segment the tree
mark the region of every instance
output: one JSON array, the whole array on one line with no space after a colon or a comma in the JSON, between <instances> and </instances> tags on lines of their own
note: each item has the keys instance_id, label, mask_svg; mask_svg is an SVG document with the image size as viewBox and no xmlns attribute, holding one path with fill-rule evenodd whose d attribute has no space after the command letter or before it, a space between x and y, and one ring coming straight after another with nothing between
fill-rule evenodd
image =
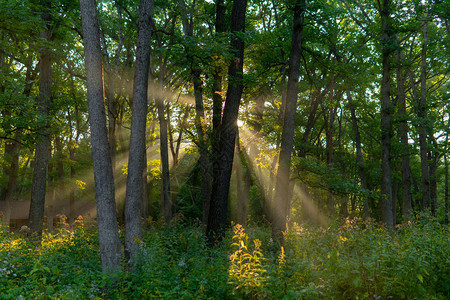
<instances>
[{"instance_id":1,"label":"tree","mask_svg":"<svg viewBox=\"0 0 450 300\"><path fill-rule=\"evenodd\" d=\"M430 208L431 203L430 184L430 168L428 158L428 145L427 141L430 129L429 128L427 116L427 85L426 81L427 73L427 61L428 33L428 23L427 16L425 16L422 22L422 33L423 35L421 57L420 74L420 97L416 99L418 111L417 114L419 118L420 122L418 130L419 132L420 156L421 161L422 197L422 208Z\"/></svg>"},{"instance_id":2,"label":"tree","mask_svg":"<svg viewBox=\"0 0 450 300\"><path fill-rule=\"evenodd\" d=\"M411 181L410 162L410 158L408 136L407 110L406 106L405 81L403 76L403 72L401 66L402 55L400 50L397 50L397 63L398 65L396 69L397 85L397 91L398 103L399 107L398 111L401 122L399 128L399 134L403 152L401 171L402 175L402 198L403 218L404 223L409 220L412 212L411 201Z\"/></svg>"},{"instance_id":3,"label":"tree","mask_svg":"<svg viewBox=\"0 0 450 300\"><path fill-rule=\"evenodd\" d=\"M51 76L51 51L45 44L40 50L39 96L38 109L44 121L36 143L35 157L31 198L29 218L29 227L33 232L37 232L38 236L42 236L42 229L44 213L47 178L47 166L49 155L50 142L49 123L51 96L51 87L52 83ZM47 0L41 0L41 4L43 11L41 17L44 23L44 27L40 35L46 43L52 41L52 34L50 26L51 18L51 2Z\"/></svg>"},{"instance_id":4,"label":"tree","mask_svg":"<svg viewBox=\"0 0 450 300\"><path fill-rule=\"evenodd\" d=\"M389 227L393 228L392 193L391 153L392 124L391 115L392 114L390 73L390 57L393 50L392 47L392 31L390 4L391 6L390 0L384 0L379 2L379 12L381 20L382 65L381 99L381 135L382 157L382 171L380 207L381 209L381 220Z\"/></svg>"},{"instance_id":5,"label":"tree","mask_svg":"<svg viewBox=\"0 0 450 300\"><path fill-rule=\"evenodd\" d=\"M100 247L100 254L103 273L108 274L120 270L122 257L121 244L119 237L116 212L115 195L113 173L106 126L106 116L103 95L102 70L102 64L98 23L96 4L96 0L80 0L80 7L85 53L85 62L87 81L87 95L91 136L92 156L94 172L97 212L97 223Z\"/></svg>"},{"instance_id":6,"label":"tree","mask_svg":"<svg viewBox=\"0 0 450 300\"><path fill-rule=\"evenodd\" d=\"M201 168L202 182L202 220L205 225L207 224L211 195L211 178L209 154L207 144L206 128L205 115L203 101L203 85L201 77L202 71L199 62L195 60L195 54L194 49L196 45L194 43L193 47L186 46L186 57L190 67L190 71L194 88L195 110L195 126L198 137L198 146L200 154L199 163ZM220 70L214 70L213 97L213 131L217 124L217 116L220 116L222 103L220 94L221 88L221 78L219 74ZM181 12L182 12L183 30L185 36L189 39L193 39L194 25L192 20L188 21L185 0L179 0ZM220 18L222 6L222 1L217 1L216 6L216 34L218 29L222 31ZM213 144L218 140L213 137ZM220 113L217 112L217 107L220 107Z\"/></svg>"},{"instance_id":7,"label":"tree","mask_svg":"<svg viewBox=\"0 0 450 300\"><path fill-rule=\"evenodd\" d=\"M213 169L213 183L207 229L208 244L213 245L218 241L222 239L225 233L225 227L227 220L227 205L234 154L235 142L237 131L237 120L241 96L243 91L243 71L244 49L244 42L242 34L245 30L245 20L247 0L234 0L231 17L231 48L233 55L228 68L228 86L226 98L219 130L219 135L218 148L214 148Z\"/></svg>"},{"instance_id":8,"label":"tree","mask_svg":"<svg viewBox=\"0 0 450 300\"><path fill-rule=\"evenodd\" d=\"M293 10L294 15L291 47L289 59L288 79L286 97L286 104L283 121L283 128L281 140L279 162L277 173L277 178L275 190L275 198L276 204L274 207L272 225L272 236L278 241L283 242L283 236L282 232L286 230L286 220L289 214L290 202L289 194L285 191L289 191L289 183L291 160L291 155L293 147L296 108L297 104L298 87L300 68L300 61L302 53L303 27L305 7L305 0L300 0L295 3Z\"/></svg>"},{"instance_id":9,"label":"tree","mask_svg":"<svg viewBox=\"0 0 450 300\"><path fill-rule=\"evenodd\" d=\"M361 144L361 138L359 128L357 121L354 105L352 96L350 92L351 91L347 91L347 98L349 105L350 110L353 129L354 131L356 147L356 156L357 160L358 168L361 184L361 188L367 190L367 183L366 172ZM363 210L365 219L370 217L368 198L367 196L364 196L363 201Z\"/></svg>"},{"instance_id":10,"label":"tree","mask_svg":"<svg viewBox=\"0 0 450 300\"><path fill-rule=\"evenodd\" d=\"M125 240L126 254L135 260L138 250L138 246L142 237L141 206L143 195L145 163L146 147L146 129L148 97L148 79L150 59L152 27L151 23L153 10L153 0L141 0L139 8L139 19L134 82L133 93L133 100L129 157L125 207Z\"/></svg>"}]
</instances>

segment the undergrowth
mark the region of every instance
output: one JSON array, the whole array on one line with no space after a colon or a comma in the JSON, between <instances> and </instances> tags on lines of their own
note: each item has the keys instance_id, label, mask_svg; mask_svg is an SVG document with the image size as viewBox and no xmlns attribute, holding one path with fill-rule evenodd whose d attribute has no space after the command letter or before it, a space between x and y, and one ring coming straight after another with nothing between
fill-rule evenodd
<instances>
[{"instance_id":1,"label":"undergrowth","mask_svg":"<svg viewBox=\"0 0 450 300\"><path fill-rule=\"evenodd\" d=\"M292 224L285 236L286 241L284 247L279 247L270 239L270 228L256 227L243 228L239 225L228 231L226 239L218 246L210 250L206 245L202 227L179 223L168 228L154 224L146 230L137 268L131 271L118 274L119 280L113 285L101 275L97 235L95 230L80 226L73 230L61 230L54 234L45 233L41 241L0 230L0 294L2 299L104 299L104 286L109 286L108 297L112 299L358 299L448 299L450 295L450 280L449 235L448 226L440 224L431 219L422 219L400 226L394 231L389 231L371 222L354 219L325 228Z\"/></svg>"}]
</instances>

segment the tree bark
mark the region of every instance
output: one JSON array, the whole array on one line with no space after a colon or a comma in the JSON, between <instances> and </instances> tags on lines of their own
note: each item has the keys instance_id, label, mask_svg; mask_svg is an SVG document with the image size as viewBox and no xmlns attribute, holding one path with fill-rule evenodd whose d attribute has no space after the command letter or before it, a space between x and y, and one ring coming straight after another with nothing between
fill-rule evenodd
<instances>
[{"instance_id":1,"label":"tree bark","mask_svg":"<svg viewBox=\"0 0 450 300\"><path fill-rule=\"evenodd\" d=\"M213 145L217 145L218 139L218 134L214 134L219 132L219 127L221 122L222 116L222 101L223 103L222 94L222 69L219 63L215 68L213 74L213 97L212 95L213 103L213 140L212 138ZM226 28L225 23L225 17L226 7L223 0L216 0L216 15L215 26L216 36L217 36L224 32Z\"/></svg>"},{"instance_id":2,"label":"tree bark","mask_svg":"<svg viewBox=\"0 0 450 300\"><path fill-rule=\"evenodd\" d=\"M391 41L392 38L391 33L390 4L390 0L383 0L380 5L379 11L381 19L382 33L381 39L382 45L382 71L381 94L381 126L382 168L381 196L380 201L381 217L381 221L386 224L389 228L393 228L392 199L392 185L391 162L391 152L392 124L391 116L392 108L390 97L391 82L390 84L390 58L392 50Z\"/></svg>"},{"instance_id":3,"label":"tree bark","mask_svg":"<svg viewBox=\"0 0 450 300\"><path fill-rule=\"evenodd\" d=\"M241 226L246 227L247 223L247 214L248 196L245 184L248 180L244 181L241 158L241 153L239 137L239 133L237 133L236 143L235 148L235 164L236 178L237 200L237 215L236 213L237 218L236 220L238 224L243 225Z\"/></svg>"},{"instance_id":4,"label":"tree bark","mask_svg":"<svg viewBox=\"0 0 450 300\"><path fill-rule=\"evenodd\" d=\"M141 208L143 195L143 188L144 184L143 179L145 169L146 139L146 134L148 81L150 59L152 27L153 0L141 0L139 8L139 21L134 79L130 145L129 149L128 172L126 187L125 216L125 242L126 256L134 260L137 258L138 250L138 246L141 242L142 236Z\"/></svg>"},{"instance_id":5,"label":"tree bark","mask_svg":"<svg viewBox=\"0 0 450 300\"><path fill-rule=\"evenodd\" d=\"M96 0L80 0L80 6L85 53L85 61L87 80L87 94L91 140L97 208L97 223L98 229L102 270L104 274L109 274L120 270L122 258L121 245L119 237L117 221L114 184L112 165L108 142L105 107L104 106L102 72L102 63L97 13L96 4Z\"/></svg>"},{"instance_id":6,"label":"tree bark","mask_svg":"<svg viewBox=\"0 0 450 300\"><path fill-rule=\"evenodd\" d=\"M330 114L328 117L326 113L324 113L325 134L326 136L326 154L327 164L330 169L333 168L334 156L334 143L333 139L334 131L334 123L335 117L337 113L337 106L330 110ZM327 194L328 202L327 204L328 214L331 218L335 216L335 206L333 194L330 189ZM329 121L328 119L329 116Z\"/></svg>"},{"instance_id":7,"label":"tree bark","mask_svg":"<svg viewBox=\"0 0 450 300\"><path fill-rule=\"evenodd\" d=\"M402 200L403 218L403 222L408 222L410 219L412 210L411 201L411 183L410 164L410 160L408 136L408 125L407 121L408 119L406 107L406 100L405 89L404 85L405 79L404 79L401 67L401 53L398 49L397 56L397 64L399 65L396 70L397 80L397 88L399 108L398 112L400 116L399 134L400 138L400 142L402 146L402 161L401 165L402 181Z\"/></svg>"},{"instance_id":8,"label":"tree bark","mask_svg":"<svg viewBox=\"0 0 450 300\"><path fill-rule=\"evenodd\" d=\"M421 176L422 184L422 208L429 208L431 203L430 186L430 181L427 140L429 128L427 116L427 98L426 100L427 87L426 80L427 64L426 60L427 56L428 32L428 21L425 19L422 24L422 28L423 36L421 58L420 89L420 97L417 104L418 108L419 126L418 130L419 134L420 153L422 177Z\"/></svg>"},{"instance_id":9,"label":"tree bark","mask_svg":"<svg viewBox=\"0 0 450 300\"><path fill-rule=\"evenodd\" d=\"M449 210L450 206L449 195L449 164L447 155L448 151L444 151L444 170L445 174L444 185L444 194L445 214L445 222L447 225L450 221L450 217ZM449 145L449 135L447 131L446 138L446 145ZM447 126L448 127L450 127L450 119L448 119Z\"/></svg>"},{"instance_id":10,"label":"tree bark","mask_svg":"<svg viewBox=\"0 0 450 300\"><path fill-rule=\"evenodd\" d=\"M55 186L55 190L57 190L57 201L60 202L66 201L66 197L65 190L66 192L64 181L64 159L63 146L61 138L58 136L55 137L56 158L57 158L56 162L56 166L58 177L58 183L56 188ZM66 204L63 205L66 206Z\"/></svg>"},{"instance_id":11,"label":"tree bark","mask_svg":"<svg viewBox=\"0 0 450 300\"><path fill-rule=\"evenodd\" d=\"M355 136L356 152L357 161L359 174L360 176L361 188L366 191L368 188L367 184L366 173L361 143L361 138L357 121L353 99L351 93L347 90L346 94L349 105L351 116L352 124ZM369 205L368 197L363 195L363 208L364 216L367 220L370 216Z\"/></svg>"},{"instance_id":12,"label":"tree bark","mask_svg":"<svg viewBox=\"0 0 450 300\"><path fill-rule=\"evenodd\" d=\"M298 88L300 68L300 63L302 51L303 30L305 6L305 0L299 0L295 2L294 13L293 27L289 63L287 90L286 97L286 107L280 148L279 165L277 172L277 176L275 190L275 201L278 201L274 206L272 225L272 235L274 239L282 243L284 242L283 233L286 229L286 222L289 214L290 200L288 196L291 159L291 154L293 147Z\"/></svg>"},{"instance_id":13,"label":"tree bark","mask_svg":"<svg viewBox=\"0 0 450 300\"><path fill-rule=\"evenodd\" d=\"M445 222L447 225L450 221L450 217L449 210L450 206L449 195L449 165L447 157L447 154L444 154L445 174L444 193L445 213Z\"/></svg>"},{"instance_id":14,"label":"tree bark","mask_svg":"<svg viewBox=\"0 0 450 300\"><path fill-rule=\"evenodd\" d=\"M40 50L40 62L39 87L38 110L39 114L46 120L38 135L36 143L34 166L32 184L32 189L29 216L29 226L32 231L37 233L38 237L42 235L42 229L44 213L47 178L48 151L50 146L50 137L48 119L50 114L51 94L51 56L50 49L43 47ZM51 41L51 30L48 23L51 21L50 9L51 5L50 1L43 0L42 3L44 10L41 17L47 24L41 33L41 37L47 41Z\"/></svg>"},{"instance_id":15,"label":"tree bark","mask_svg":"<svg viewBox=\"0 0 450 300\"><path fill-rule=\"evenodd\" d=\"M156 99L157 105L158 116L160 127L160 152L162 171L162 180L163 182L161 200L161 207L166 223L169 224L173 217L174 211L174 206L171 199L170 194L170 176L169 172L168 151L168 136L167 127L168 129L167 120L165 117L165 112L163 99Z\"/></svg>"},{"instance_id":16,"label":"tree bark","mask_svg":"<svg viewBox=\"0 0 450 300\"><path fill-rule=\"evenodd\" d=\"M430 130L430 137L431 141L434 145L434 151L433 151L429 153L430 181L430 203L432 215L435 216L437 211L438 205L437 179L437 172L439 164L439 161L441 157L437 151L438 150L436 150L438 146L436 141L433 135L433 130Z\"/></svg>"},{"instance_id":17,"label":"tree bark","mask_svg":"<svg viewBox=\"0 0 450 300\"><path fill-rule=\"evenodd\" d=\"M72 129L69 136L69 158L71 162L75 161L75 153L76 145L78 141L80 133L80 120L78 108L77 99L75 91L74 79L72 74L70 74L70 88L71 94L75 103L74 112L75 132L76 132L74 137L72 133L74 127L72 123L72 117L69 108L68 113L68 119L69 125ZM75 169L73 163L70 163L70 175L71 181L69 199L69 219L74 220L76 216L75 215Z\"/></svg>"},{"instance_id":18,"label":"tree bark","mask_svg":"<svg viewBox=\"0 0 450 300\"><path fill-rule=\"evenodd\" d=\"M212 127L213 127L210 139L212 151L209 154L205 148L205 153L200 153L200 162L202 170L202 177L206 178L202 182L202 207L203 214L202 218L203 224L208 228L208 223L210 210L212 193L212 178L210 162L215 162L219 160L217 156L220 151L219 138L220 140L220 129L222 118L223 95L222 84L223 79L222 76L222 66L218 63L213 70L213 74L212 98L213 102L212 115ZM226 31L225 18L226 6L223 0L216 0L216 7L215 34L216 38L220 39L222 34ZM207 153L210 157L204 157Z\"/></svg>"},{"instance_id":19,"label":"tree bark","mask_svg":"<svg viewBox=\"0 0 450 300\"><path fill-rule=\"evenodd\" d=\"M237 120L240 101L243 90L243 70L244 48L244 41L238 34L245 32L245 20L247 0L234 0L233 5L231 19L231 49L233 56L228 69L228 87L225 104L219 131L219 135L218 148L213 149L215 152L213 162L213 183L207 229L207 234L208 244L212 246L224 237L227 218L227 208L231 174L233 161L235 141L237 132Z\"/></svg>"},{"instance_id":20,"label":"tree bark","mask_svg":"<svg viewBox=\"0 0 450 300\"><path fill-rule=\"evenodd\" d=\"M202 95L202 82L200 76L200 70L198 69L192 70L194 87L195 105L196 114L195 119L195 125L198 136L198 145L200 154L199 161L201 168L202 182L201 186L202 194L202 221L205 226L207 224L210 206L211 192L211 180L210 163L208 150L206 140L205 116L204 111Z\"/></svg>"}]
</instances>

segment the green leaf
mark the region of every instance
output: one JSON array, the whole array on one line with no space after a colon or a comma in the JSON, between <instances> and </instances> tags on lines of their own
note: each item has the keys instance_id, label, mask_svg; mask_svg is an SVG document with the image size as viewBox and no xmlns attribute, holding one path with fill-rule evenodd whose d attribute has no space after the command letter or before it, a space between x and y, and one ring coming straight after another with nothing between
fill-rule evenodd
<instances>
[{"instance_id":1,"label":"green leaf","mask_svg":"<svg viewBox=\"0 0 450 300\"><path fill-rule=\"evenodd\" d=\"M421 274L417 274L416 276L418 280L422 283L423 283L423 276Z\"/></svg>"}]
</instances>

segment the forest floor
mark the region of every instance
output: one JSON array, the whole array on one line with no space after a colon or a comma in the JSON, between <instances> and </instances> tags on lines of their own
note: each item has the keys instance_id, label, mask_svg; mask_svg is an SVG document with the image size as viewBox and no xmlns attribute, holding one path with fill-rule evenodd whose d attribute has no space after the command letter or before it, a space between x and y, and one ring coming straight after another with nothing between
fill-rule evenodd
<instances>
[{"instance_id":1,"label":"forest floor","mask_svg":"<svg viewBox=\"0 0 450 300\"><path fill-rule=\"evenodd\" d=\"M40 243L32 238L0 230L0 299L7 299L193 299L450 299L450 250L449 227L429 218L422 218L388 231L374 223L353 219L324 228L296 224L292 224L286 236L285 247L280 247L270 239L270 228L262 226L249 226L244 230L239 224L229 230L225 239L216 247L211 249L206 246L202 226L182 221L168 227L154 223L146 226L138 267L132 271L115 274L116 282L102 276L97 235L94 224L85 224L74 229L60 229L55 234L45 233ZM104 286L109 286L108 295L104 294Z\"/></svg>"}]
</instances>

